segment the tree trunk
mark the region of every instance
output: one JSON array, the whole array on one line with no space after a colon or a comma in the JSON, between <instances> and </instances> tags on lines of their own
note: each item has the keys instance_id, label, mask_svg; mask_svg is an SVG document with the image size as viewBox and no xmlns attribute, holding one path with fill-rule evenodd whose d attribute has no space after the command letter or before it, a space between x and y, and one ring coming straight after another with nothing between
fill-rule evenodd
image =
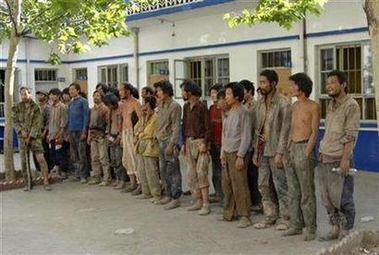
<instances>
[{"instance_id":1,"label":"tree trunk","mask_svg":"<svg viewBox=\"0 0 379 255\"><path fill-rule=\"evenodd\" d=\"M367 18L369 30L370 35L371 43L372 63L373 77L375 91L376 113L378 133L379 131L379 0L365 0L365 10Z\"/></svg>"},{"instance_id":2,"label":"tree trunk","mask_svg":"<svg viewBox=\"0 0 379 255\"><path fill-rule=\"evenodd\" d=\"M12 3L12 15L16 25L12 27L12 29L9 40L9 47L8 54L7 65L5 73L5 119L4 142L4 158L6 177L7 180L14 180L15 176L13 148L13 137L12 112L11 112L13 103L14 93L14 89L15 71L18 53L18 49L20 38L17 33L17 28L20 24L21 0L14 1L8 1Z\"/></svg>"}]
</instances>

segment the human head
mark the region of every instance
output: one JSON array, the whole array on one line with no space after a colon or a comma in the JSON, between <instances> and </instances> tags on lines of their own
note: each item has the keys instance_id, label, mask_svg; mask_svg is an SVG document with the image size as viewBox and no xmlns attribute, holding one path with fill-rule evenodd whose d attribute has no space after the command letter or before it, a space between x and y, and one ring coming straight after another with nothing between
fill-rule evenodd
<instances>
[{"instance_id":1,"label":"human head","mask_svg":"<svg viewBox=\"0 0 379 255\"><path fill-rule=\"evenodd\" d=\"M54 88L50 90L49 93L49 98L52 102L54 104L58 102L59 102L60 98L62 93L61 92L58 88Z\"/></svg>"},{"instance_id":2,"label":"human head","mask_svg":"<svg viewBox=\"0 0 379 255\"><path fill-rule=\"evenodd\" d=\"M141 95L142 99L144 99L149 96L154 95L154 91L151 87L147 86L145 87L143 87L141 91Z\"/></svg>"},{"instance_id":3,"label":"human head","mask_svg":"<svg viewBox=\"0 0 379 255\"><path fill-rule=\"evenodd\" d=\"M63 88L62 95L62 99L63 103L68 103L71 99L70 93L69 92L69 88L68 87L64 89Z\"/></svg>"},{"instance_id":4,"label":"human head","mask_svg":"<svg viewBox=\"0 0 379 255\"><path fill-rule=\"evenodd\" d=\"M180 85L180 87L182 90L182 96L185 101L186 101L192 97L192 96L199 97L201 96L202 92L201 88L195 83L191 80L187 79Z\"/></svg>"},{"instance_id":5,"label":"human head","mask_svg":"<svg viewBox=\"0 0 379 255\"><path fill-rule=\"evenodd\" d=\"M45 103L47 101L48 97L48 93L46 91L40 90L36 92L36 94L38 102L43 103Z\"/></svg>"},{"instance_id":6,"label":"human head","mask_svg":"<svg viewBox=\"0 0 379 255\"><path fill-rule=\"evenodd\" d=\"M20 93L22 102L26 103L27 102L31 99L30 89L28 87L24 86L22 86L19 91Z\"/></svg>"},{"instance_id":7,"label":"human head","mask_svg":"<svg viewBox=\"0 0 379 255\"><path fill-rule=\"evenodd\" d=\"M131 95L132 97L132 93L134 88L130 83L126 82L122 83L119 87L119 91L120 97L122 99L128 99Z\"/></svg>"},{"instance_id":8,"label":"human head","mask_svg":"<svg viewBox=\"0 0 379 255\"><path fill-rule=\"evenodd\" d=\"M219 90L217 94L217 103L218 109L219 107L222 111L226 112L229 108L226 102L225 95L225 88L223 88Z\"/></svg>"},{"instance_id":9,"label":"human head","mask_svg":"<svg viewBox=\"0 0 379 255\"><path fill-rule=\"evenodd\" d=\"M132 95L135 99L139 99L139 94L138 89L133 86L132 89L131 93L132 91Z\"/></svg>"},{"instance_id":10,"label":"human head","mask_svg":"<svg viewBox=\"0 0 379 255\"><path fill-rule=\"evenodd\" d=\"M255 91L254 83L248 80L244 79L239 82L244 88L244 101L246 101L254 97Z\"/></svg>"},{"instance_id":11,"label":"human head","mask_svg":"<svg viewBox=\"0 0 379 255\"><path fill-rule=\"evenodd\" d=\"M222 84L218 83L210 87L209 92L209 94L214 104L215 103L217 102L217 94L219 90L223 88Z\"/></svg>"},{"instance_id":12,"label":"human head","mask_svg":"<svg viewBox=\"0 0 379 255\"><path fill-rule=\"evenodd\" d=\"M263 70L260 74L259 81L259 86L261 95L265 96L269 94L275 88L278 83L279 80L278 75L275 70L265 69L267 70Z\"/></svg>"},{"instance_id":13,"label":"human head","mask_svg":"<svg viewBox=\"0 0 379 255\"><path fill-rule=\"evenodd\" d=\"M144 114L149 117L155 113L156 103L157 103L156 98L152 95L145 97L145 102L143 106L143 110Z\"/></svg>"},{"instance_id":14,"label":"human head","mask_svg":"<svg viewBox=\"0 0 379 255\"><path fill-rule=\"evenodd\" d=\"M119 98L118 96L111 92L108 92L104 97L103 102L104 100L105 105L112 109L116 109L118 108Z\"/></svg>"},{"instance_id":15,"label":"human head","mask_svg":"<svg viewBox=\"0 0 379 255\"><path fill-rule=\"evenodd\" d=\"M81 91L81 88L79 84L77 83L71 83L69 86L69 93L71 97L71 98L75 98L79 96Z\"/></svg>"},{"instance_id":16,"label":"human head","mask_svg":"<svg viewBox=\"0 0 379 255\"><path fill-rule=\"evenodd\" d=\"M313 82L312 81L307 74L303 73L297 73L295 74L290 76L289 79L291 83L292 91L292 92L294 96L299 96L302 92L308 99L312 91Z\"/></svg>"},{"instance_id":17,"label":"human head","mask_svg":"<svg viewBox=\"0 0 379 255\"><path fill-rule=\"evenodd\" d=\"M109 91L109 88L106 84L102 83L98 83L96 86L96 90L100 92L103 96Z\"/></svg>"},{"instance_id":18,"label":"human head","mask_svg":"<svg viewBox=\"0 0 379 255\"><path fill-rule=\"evenodd\" d=\"M347 79L345 73L337 70L333 70L327 75L326 90L329 96L333 97L337 97L342 93L347 94L348 92Z\"/></svg>"},{"instance_id":19,"label":"human head","mask_svg":"<svg viewBox=\"0 0 379 255\"><path fill-rule=\"evenodd\" d=\"M158 99L158 100L163 101L167 99L168 98L172 98L173 96L173 85L167 80L163 80L158 82L157 81L154 85L155 90L156 88L156 95Z\"/></svg>"},{"instance_id":20,"label":"human head","mask_svg":"<svg viewBox=\"0 0 379 255\"><path fill-rule=\"evenodd\" d=\"M243 101L244 97L244 89L242 85L240 83L236 82L231 82L225 86L226 92L225 90L225 95L226 103L230 106L237 104Z\"/></svg>"},{"instance_id":21,"label":"human head","mask_svg":"<svg viewBox=\"0 0 379 255\"><path fill-rule=\"evenodd\" d=\"M103 97L102 92L101 92L97 90L96 89L93 93L93 98L94 104L99 104L103 101Z\"/></svg>"}]
</instances>

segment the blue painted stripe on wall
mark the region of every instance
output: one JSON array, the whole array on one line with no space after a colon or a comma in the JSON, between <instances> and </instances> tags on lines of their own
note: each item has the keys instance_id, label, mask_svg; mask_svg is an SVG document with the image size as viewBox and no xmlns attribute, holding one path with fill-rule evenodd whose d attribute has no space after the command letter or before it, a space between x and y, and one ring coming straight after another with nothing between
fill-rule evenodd
<instances>
[{"instance_id":1,"label":"blue painted stripe on wall","mask_svg":"<svg viewBox=\"0 0 379 255\"><path fill-rule=\"evenodd\" d=\"M344 34L359 33L364 32L368 32L368 27L361 27L357 28L352 28L336 30L319 32L312 33L308 33L306 34L307 38L311 38L320 37L337 35Z\"/></svg>"},{"instance_id":2,"label":"blue painted stripe on wall","mask_svg":"<svg viewBox=\"0 0 379 255\"><path fill-rule=\"evenodd\" d=\"M100 61L109 60L124 58L129 58L133 56L133 54L127 54L123 55L111 56L95 58L87 59L76 60L68 61L62 61L62 63L67 64L79 63L88 62Z\"/></svg>"},{"instance_id":3,"label":"blue painted stripe on wall","mask_svg":"<svg viewBox=\"0 0 379 255\"><path fill-rule=\"evenodd\" d=\"M126 18L126 22L144 19L158 16L171 14L179 12L187 11L196 9L201 8L212 6L234 1L235 0L205 0L201 2L190 3L179 6L176 6L162 9L148 12L143 12L141 13L128 15Z\"/></svg>"}]
</instances>

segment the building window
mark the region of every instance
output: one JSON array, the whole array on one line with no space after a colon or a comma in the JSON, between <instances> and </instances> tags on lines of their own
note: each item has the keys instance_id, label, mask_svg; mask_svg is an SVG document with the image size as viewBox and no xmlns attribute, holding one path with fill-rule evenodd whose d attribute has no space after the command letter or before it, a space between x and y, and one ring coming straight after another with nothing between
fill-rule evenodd
<instances>
[{"instance_id":1,"label":"building window","mask_svg":"<svg viewBox=\"0 0 379 255\"><path fill-rule=\"evenodd\" d=\"M35 82L56 82L57 80L57 70L53 69L35 69Z\"/></svg>"},{"instance_id":2,"label":"building window","mask_svg":"<svg viewBox=\"0 0 379 255\"><path fill-rule=\"evenodd\" d=\"M128 65L126 64L120 64L116 65L100 66L98 68L98 76L99 82L103 83L111 87L117 87L120 83L129 81L128 80Z\"/></svg>"},{"instance_id":3,"label":"building window","mask_svg":"<svg viewBox=\"0 0 379 255\"><path fill-rule=\"evenodd\" d=\"M73 80L80 80L85 81L83 80L88 80L87 72L87 68L83 68L79 69L75 69L75 79Z\"/></svg>"},{"instance_id":4,"label":"building window","mask_svg":"<svg viewBox=\"0 0 379 255\"><path fill-rule=\"evenodd\" d=\"M169 78L169 61L167 60L156 60L152 61L148 61L147 64L148 85L153 88L154 83L155 83L162 80L168 80Z\"/></svg>"},{"instance_id":5,"label":"building window","mask_svg":"<svg viewBox=\"0 0 379 255\"><path fill-rule=\"evenodd\" d=\"M358 43L342 45L333 45L319 48L319 77L320 81L319 98L322 112L322 118L326 118L326 110L329 98L326 91L326 79L329 72L335 69L342 71L346 74L348 87L349 87L349 94L351 94L361 107L361 120L376 120L376 112L374 94L374 89L372 69L371 49L369 43L363 42L365 43Z\"/></svg>"},{"instance_id":6,"label":"building window","mask_svg":"<svg viewBox=\"0 0 379 255\"><path fill-rule=\"evenodd\" d=\"M278 75L279 81L277 88L278 92L287 97L292 98L292 91L290 83L288 77L292 74L291 49L277 49L274 50L259 52L258 60L259 60L258 66L260 67L258 71L260 72L265 69L271 69L276 71Z\"/></svg>"},{"instance_id":7,"label":"building window","mask_svg":"<svg viewBox=\"0 0 379 255\"><path fill-rule=\"evenodd\" d=\"M225 84L229 83L230 79L229 68L229 57L224 55L219 56L206 56L198 58L189 59L189 78L201 87L203 91L203 96L207 96L209 90L211 86L217 83Z\"/></svg>"}]
</instances>

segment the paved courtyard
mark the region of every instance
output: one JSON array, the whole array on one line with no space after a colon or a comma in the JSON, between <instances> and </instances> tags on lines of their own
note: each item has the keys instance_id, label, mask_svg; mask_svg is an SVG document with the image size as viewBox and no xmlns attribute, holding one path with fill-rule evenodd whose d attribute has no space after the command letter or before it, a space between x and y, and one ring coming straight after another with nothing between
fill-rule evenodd
<instances>
[{"instance_id":1,"label":"paved courtyard","mask_svg":"<svg viewBox=\"0 0 379 255\"><path fill-rule=\"evenodd\" d=\"M189 196L183 196L181 208L171 211L164 211L161 206L155 205L145 200L138 200L128 194L122 194L108 187L98 187L69 182L54 184L52 192L44 192L41 187L37 187L30 193L26 193L21 190L6 191L0 193L0 225L1 233L0 254L141 254L282 254L312 254L332 243L322 243L317 241L303 242L301 236L286 238L280 236L280 232L273 229L257 230L251 227L244 229L238 229L235 222L230 223L216 221L221 215L222 209L214 204L212 208L212 213L208 216L198 216L196 212L189 212L185 209L192 203ZM379 174L366 172L359 172L356 177L356 190L355 194L357 210L356 229L379 229ZM327 223L325 210L320 204L320 200L318 195L318 219L319 231L327 231ZM133 228L133 233L126 235L116 235L115 230ZM365 216L374 216L374 221L361 224L360 219ZM252 217L253 221L263 219L261 215Z\"/></svg>"}]
</instances>

